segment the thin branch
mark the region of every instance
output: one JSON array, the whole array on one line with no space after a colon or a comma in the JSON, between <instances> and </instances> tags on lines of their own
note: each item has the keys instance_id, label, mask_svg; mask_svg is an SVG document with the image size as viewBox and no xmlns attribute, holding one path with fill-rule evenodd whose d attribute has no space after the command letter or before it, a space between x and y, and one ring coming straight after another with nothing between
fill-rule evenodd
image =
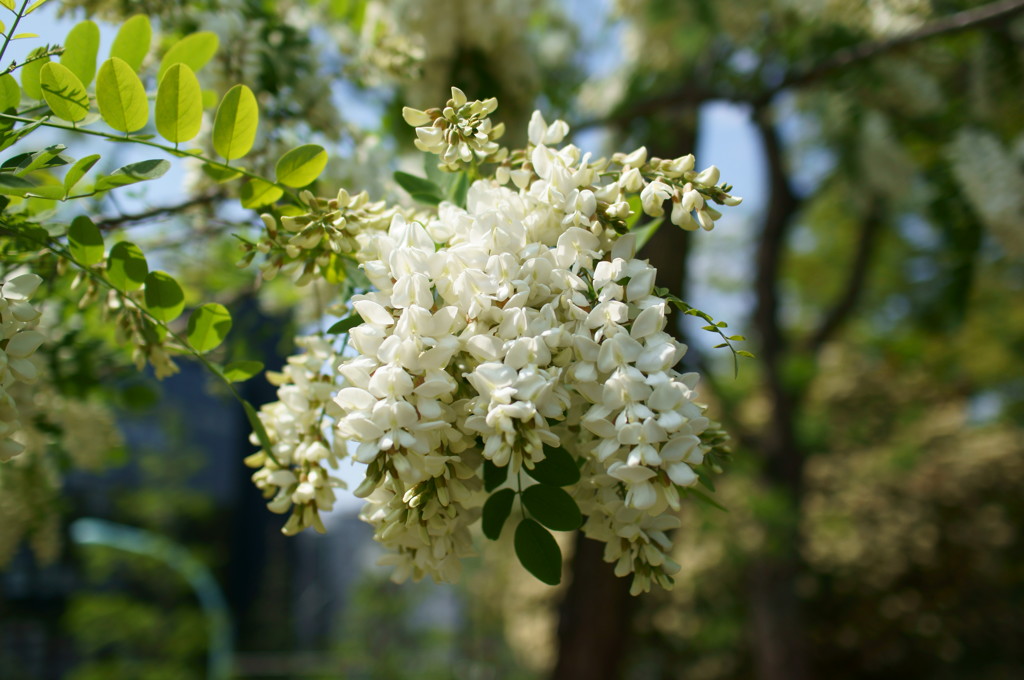
<instances>
[{"instance_id":1,"label":"thin branch","mask_svg":"<svg viewBox=\"0 0 1024 680\"><path fill-rule=\"evenodd\" d=\"M765 473L772 482L786 488L799 498L802 479L803 455L799 448L795 430L796 396L784 377L786 342L780 327L779 310L779 287L781 275L781 262L787 237L800 204L790 186L783 160L782 146L777 132L767 119L766 110L755 111L755 120L768 167L770 199L756 255L756 305L753 320L761 341L758 357L763 366L765 385L773 412L764 432L761 450L766 454Z\"/></svg>"},{"instance_id":2,"label":"thin branch","mask_svg":"<svg viewBox=\"0 0 1024 680\"><path fill-rule=\"evenodd\" d=\"M96 222L96 226L103 232L130 223L139 222L176 214L198 206L214 203L225 198L223 193L218 192L213 194L202 195L176 205L159 207L137 213L123 214L118 216L101 219Z\"/></svg>"},{"instance_id":3,"label":"thin branch","mask_svg":"<svg viewBox=\"0 0 1024 680\"><path fill-rule=\"evenodd\" d=\"M761 91L746 95L732 91L705 88L699 85L689 84L638 102L629 107L601 118L580 121L571 126L574 131L611 124L623 124L672 106L695 105L712 99L752 104L759 109L784 90L808 85L836 72L900 48L942 35L948 35L1007 20L1024 11L1024 0L1003 0L960 12L930 22L918 29L887 40L866 42L839 51L810 68L793 68L775 84Z\"/></svg>"},{"instance_id":4,"label":"thin branch","mask_svg":"<svg viewBox=\"0 0 1024 680\"><path fill-rule=\"evenodd\" d=\"M881 200L874 200L871 205L860 226L857 248L844 288L832 307L824 316L820 325L808 338L807 347L812 353L817 353L842 325L853 311L862 295L869 267L875 253L884 212Z\"/></svg>"},{"instance_id":5,"label":"thin branch","mask_svg":"<svg viewBox=\"0 0 1024 680\"><path fill-rule=\"evenodd\" d=\"M953 14L930 22L918 29L887 40L862 43L838 52L811 68L789 72L780 82L768 89L753 100L755 105L768 102L783 90L812 83L835 72L906 46L942 35L949 35L993 23L1002 22L1024 11L1024 0L1003 0Z\"/></svg>"}]
</instances>

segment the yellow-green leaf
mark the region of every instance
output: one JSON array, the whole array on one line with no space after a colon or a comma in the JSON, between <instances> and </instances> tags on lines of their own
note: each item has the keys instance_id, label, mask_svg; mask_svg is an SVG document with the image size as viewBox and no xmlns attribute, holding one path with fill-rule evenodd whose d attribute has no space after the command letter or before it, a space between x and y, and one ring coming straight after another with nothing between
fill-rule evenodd
<instances>
[{"instance_id":1,"label":"yellow-green leaf","mask_svg":"<svg viewBox=\"0 0 1024 680\"><path fill-rule=\"evenodd\" d=\"M189 66L183 63L178 63L169 68L160 82L156 99L155 116L157 130L168 141L178 143L191 140L198 134L202 119L202 100L201 89L197 78Z\"/></svg>"},{"instance_id":2,"label":"yellow-green leaf","mask_svg":"<svg viewBox=\"0 0 1024 680\"><path fill-rule=\"evenodd\" d=\"M31 51L25 61L26 62L22 69L21 81L22 87L29 98L38 100L42 99L42 92L40 82L40 71L45 64L50 62L49 56L41 58L35 58L46 53L46 47L39 47Z\"/></svg>"},{"instance_id":3,"label":"yellow-green leaf","mask_svg":"<svg viewBox=\"0 0 1024 680\"><path fill-rule=\"evenodd\" d=\"M207 352L221 344L232 327L232 320L229 312L223 305L216 303L207 303L195 310L189 318L187 329L187 337L190 344L199 352Z\"/></svg>"},{"instance_id":4,"label":"yellow-green leaf","mask_svg":"<svg viewBox=\"0 0 1024 680\"><path fill-rule=\"evenodd\" d=\"M87 20L81 22L74 26L65 38L64 51L59 62L76 75L83 85L87 86L91 83L96 71L96 62L100 39L99 27L92 21Z\"/></svg>"},{"instance_id":5,"label":"yellow-green leaf","mask_svg":"<svg viewBox=\"0 0 1024 680\"><path fill-rule=\"evenodd\" d=\"M68 235L69 248L72 255L79 264L89 266L100 263L103 259L104 251L104 243L101 233L88 216L80 215L73 220L69 228Z\"/></svg>"},{"instance_id":6,"label":"yellow-green leaf","mask_svg":"<svg viewBox=\"0 0 1024 680\"><path fill-rule=\"evenodd\" d=\"M326 165L328 158L327 152L321 146L314 144L306 144L286 152L278 161L275 170L277 181L287 186L297 188L303 187L313 182L320 174Z\"/></svg>"},{"instance_id":7,"label":"yellow-green leaf","mask_svg":"<svg viewBox=\"0 0 1024 680\"><path fill-rule=\"evenodd\" d=\"M218 183L224 183L235 179L241 176L241 172L237 170L213 165L207 163L200 167L206 175Z\"/></svg>"},{"instance_id":8,"label":"yellow-green leaf","mask_svg":"<svg viewBox=\"0 0 1024 680\"><path fill-rule=\"evenodd\" d=\"M139 14L128 19L118 31L110 50L110 56L122 59L137 72L140 68L150 47L152 31L148 16Z\"/></svg>"},{"instance_id":9,"label":"yellow-green leaf","mask_svg":"<svg viewBox=\"0 0 1024 680\"><path fill-rule=\"evenodd\" d=\"M28 7L23 16L27 16L33 12L47 2L49 0L36 0L33 4Z\"/></svg>"},{"instance_id":10,"label":"yellow-green leaf","mask_svg":"<svg viewBox=\"0 0 1024 680\"><path fill-rule=\"evenodd\" d=\"M107 269L107 279L116 289L126 293L139 289L145 281L148 273L148 266L144 254L138 246L129 242L122 241L112 247L108 256Z\"/></svg>"},{"instance_id":11,"label":"yellow-green leaf","mask_svg":"<svg viewBox=\"0 0 1024 680\"><path fill-rule=\"evenodd\" d=\"M237 159L248 153L254 143L258 122L258 107L255 96L247 86L240 84L230 89L224 96L216 112L213 133L214 150L227 160Z\"/></svg>"},{"instance_id":12,"label":"yellow-green leaf","mask_svg":"<svg viewBox=\"0 0 1024 680\"><path fill-rule=\"evenodd\" d=\"M176 63L183 63L187 65L195 72L199 71L215 54L219 44L219 39L216 33L209 31L201 31L186 36L171 47L162 59L158 75L158 80L162 79L167 70Z\"/></svg>"},{"instance_id":13,"label":"yellow-green leaf","mask_svg":"<svg viewBox=\"0 0 1024 680\"><path fill-rule=\"evenodd\" d=\"M283 195L283 190L276 185L260 179L252 179L243 186L240 193L241 202L243 207L253 209L274 203Z\"/></svg>"},{"instance_id":14,"label":"yellow-green leaf","mask_svg":"<svg viewBox=\"0 0 1024 680\"><path fill-rule=\"evenodd\" d=\"M81 80L70 70L59 63L48 63L43 66L40 75L40 81L43 97L56 117L71 122L78 122L86 117L89 107L89 99Z\"/></svg>"},{"instance_id":15,"label":"yellow-green leaf","mask_svg":"<svg viewBox=\"0 0 1024 680\"><path fill-rule=\"evenodd\" d=\"M100 154L93 154L77 160L74 164L67 172L64 178L63 184L66 193L69 193L82 178L95 164L100 158Z\"/></svg>"},{"instance_id":16,"label":"yellow-green leaf","mask_svg":"<svg viewBox=\"0 0 1024 680\"><path fill-rule=\"evenodd\" d=\"M119 131L129 133L140 129L147 124L149 112L148 103L144 87L138 76L129 64L117 57L111 57L100 67L96 83L96 96L101 115L110 127Z\"/></svg>"},{"instance_id":17,"label":"yellow-green leaf","mask_svg":"<svg viewBox=\"0 0 1024 680\"><path fill-rule=\"evenodd\" d=\"M223 368L223 377L230 382L242 382L249 379L263 370L264 366L262 362L251 360L234 361Z\"/></svg>"},{"instance_id":18,"label":"yellow-green leaf","mask_svg":"<svg viewBox=\"0 0 1024 680\"><path fill-rule=\"evenodd\" d=\"M5 7L13 12L15 11L15 0L0 0L0 4L1 4Z\"/></svg>"},{"instance_id":19,"label":"yellow-green leaf","mask_svg":"<svg viewBox=\"0 0 1024 680\"><path fill-rule=\"evenodd\" d=\"M12 108L17 109L21 98L21 89L12 75L5 74L0 77L0 113Z\"/></svg>"},{"instance_id":20,"label":"yellow-green leaf","mask_svg":"<svg viewBox=\"0 0 1024 680\"><path fill-rule=\"evenodd\" d=\"M179 317L184 308L184 294L179 284L167 273L160 271L153 271L146 276L144 286L144 298L146 307L150 314L159 320L168 323Z\"/></svg>"},{"instance_id":21,"label":"yellow-green leaf","mask_svg":"<svg viewBox=\"0 0 1024 680\"><path fill-rule=\"evenodd\" d=\"M95 186L95 191L104 191L118 187L159 178L170 169L170 162L164 159L151 159L125 165L110 174L99 178Z\"/></svg>"}]
</instances>

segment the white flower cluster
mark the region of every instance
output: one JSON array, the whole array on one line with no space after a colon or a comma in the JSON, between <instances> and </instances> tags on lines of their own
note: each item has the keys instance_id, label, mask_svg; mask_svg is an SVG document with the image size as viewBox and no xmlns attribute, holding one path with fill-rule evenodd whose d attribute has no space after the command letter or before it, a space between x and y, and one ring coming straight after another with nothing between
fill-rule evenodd
<instances>
[{"instance_id":1,"label":"white flower cluster","mask_svg":"<svg viewBox=\"0 0 1024 680\"><path fill-rule=\"evenodd\" d=\"M507 155L508 150L499 146L496 140L503 136L505 129L504 124L492 125L489 115L495 111L498 104L495 98L471 102L459 88L451 87L452 96L442 109L435 108L422 111L409 107L403 108L403 118L410 125L416 128L415 146L422 151L437 154L441 160L440 167L454 172L474 160L481 162L500 162Z\"/></svg>"},{"instance_id":2,"label":"white flower cluster","mask_svg":"<svg viewBox=\"0 0 1024 680\"><path fill-rule=\"evenodd\" d=\"M293 274L297 272L297 285L307 285L318 273L330 265L332 256L339 254L351 254L356 248L355 234L361 231L386 229L395 210L380 202L371 202L366 191L351 195L342 188L335 199L318 199L307 191L302 193L310 212L302 215L281 217L280 223L270 214L261 215L267 232L257 244L245 244L246 253L239 266L248 265L258 252L267 257L259 266L264 279L271 280L280 273Z\"/></svg>"},{"instance_id":3,"label":"white flower cluster","mask_svg":"<svg viewBox=\"0 0 1024 680\"><path fill-rule=\"evenodd\" d=\"M634 235L620 236L632 214L628 196L638 194L645 213L661 216L665 199L674 201L672 220L683 227L712 226L717 216L707 203L737 203L712 167L696 174L692 155L673 160L647 159L646 149L595 161L571 144L558 148L569 128L562 120L548 124L538 111L530 121L528 149L500 157L494 180L478 180L469 187L465 208L444 202L428 216L395 213L386 230L358 230L355 254L375 291L352 297L352 306L362 322L349 330L349 346L358 353L335 364L338 389L330 377L310 379L331 356L322 353L296 373L293 363L279 402L261 411L278 463L259 453L252 464L264 466L254 477L278 512L303 501L302 520L290 519L286 532L317 524L311 490L327 488L326 473L298 499L307 464L296 453L309 441L328 459L343 456L340 441L352 443L355 460L367 465L367 476L355 494L368 499L361 516L375 527L375 538L389 550L396 578L454 580L472 546L469 530L484 503L484 462L506 470L509 490L534 484L529 475L553 447L563 447L582 465L583 477L566 490L587 519L583 531L609 545L605 556L620 574L635 573L633 591L648 590L652 582L668 587L675 570L666 531L677 525L678 488L698 481L693 468L704 460L700 436L709 423L693 400L697 376L673 370L687 349L666 332L668 302L655 293L655 268L636 257ZM485 129L493 104L472 102L455 90L455 120L467 111ZM445 156L466 140L421 142L421 147ZM406 109L406 117L414 127L436 119L430 113ZM334 423L331 438L320 430L324 417ZM331 454L326 441L340 442Z\"/></svg>"},{"instance_id":4,"label":"white flower cluster","mask_svg":"<svg viewBox=\"0 0 1024 680\"><path fill-rule=\"evenodd\" d=\"M268 506L271 511L281 514L292 512L283 529L284 534L293 535L312 525L319 532L325 531L318 512L331 510L336 499L333 488L345 488L342 481L331 476L326 466L336 468L339 456L333 449L333 441L325 435L324 410L334 394L334 378L325 372L337 364L338 358L330 344L319 336L297 337L296 342L305 352L288 358L286 365L280 373L268 372L267 378L278 387L278 401L262 406L259 415L271 445L270 451L262 450L246 458L247 466L259 469L251 476L255 484L269 500ZM259 437L254 433L250 438L253 444L260 445Z\"/></svg>"},{"instance_id":5,"label":"white flower cluster","mask_svg":"<svg viewBox=\"0 0 1024 680\"><path fill-rule=\"evenodd\" d=\"M39 369L32 356L45 338L36 328L41 313L28 301L43 280L37 274L25 273L7 280L0 288L0 461L6 461L22 452L26 446L17 438L21 426L18 408L9 391L16 382L33 383L38 378Z\"/></svg>"}]
</instances>

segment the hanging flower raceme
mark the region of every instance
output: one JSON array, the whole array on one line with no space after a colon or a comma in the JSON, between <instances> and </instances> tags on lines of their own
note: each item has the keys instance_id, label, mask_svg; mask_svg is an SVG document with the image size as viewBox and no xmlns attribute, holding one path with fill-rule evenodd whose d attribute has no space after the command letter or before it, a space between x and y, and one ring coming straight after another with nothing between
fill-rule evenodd
<instances>
[{"instance_id":1,"label":"hanging flower raceme","mask_svg":"<svg viewBox=\"0 0 1024 680\"><path fill-rule=\"evenodd\" d=\"M354 314L347 345L355 352L336 365L333 399L320 412L333 423L332 442L349 442L352 457L367 466L367 476L355 493L368 500L361 517L373 525L397 577L456 579L461 558L472 551L469 528L481 516L485 535L496 539L511 516L517 518L514 541L521 562L544 582L557 583L562 559L550 530L582 530L607 544L606 557L621 575L634 573L633 591L647 590L653 582L668 588L676 569L667 532L679 525L680 490L694 485L711 444L701 439L710 422L694 399L697 375L673 370L687 349L665 331L671 300L655 288L655 268L635 256L636 237L628 232L637 205L649 216L664 215L664 202L673 201L672 221L686 228L711 227L718 215L708 203L738 203L718 181L718 169L693 172L693 157L648 160L645 148L598 161L571 145L558 147L569 130L563 121L548 124L538 112L530 122L528 148L510 153L492 148L487 133L493 102L469 102L455 89L440 126L429 112L405 110L408 123L451 132L419 147L439 155L443 164L497 162L493 179L479 179L470 185L463 205L443 201L431 217L415 220L396 212L386 230L362 230L355 234L354 254L374 289L350 299ZM277 502L293 489L296 463L282 450L253 477ZM276 443L281 439L277 404L265 407L261 416ZM472 128L480 147L450 137ZM462 143L477 151L451 153ZM345 455L339 443L333 456Z\"/></svg>"}]
</instances>

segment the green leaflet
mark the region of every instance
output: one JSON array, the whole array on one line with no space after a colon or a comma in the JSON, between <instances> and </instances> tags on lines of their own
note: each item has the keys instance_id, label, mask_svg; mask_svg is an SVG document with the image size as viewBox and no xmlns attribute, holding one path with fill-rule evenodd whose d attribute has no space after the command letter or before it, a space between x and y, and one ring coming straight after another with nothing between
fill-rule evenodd
<instances>
[{"instance_id":1,"label":"green leaflet","mask_svg":"<svg viewBox=\"0 0 1024 680\"><path fill-rule=\"evenodd\" d=\"M121 132L129 133L140 129L148 123L149 109L145 89L139 77L128 63L116 57L112 57L103 63L99 70L96 81L96 97L101 116L110 127Z\"/></svg>"},{"instance_id":2,"label":"green leaflet","mask_svg":"<svg viewBox=\"0 0 1024 680\"><path fill-rule=\"evenodd\" d=\"M462 208L466 208L466 202L470 181L468 172L459 172L454 181L449 189L448 198L452 203Z\"/></svg>"},{"instance_id":3,"label":"green leaflet","mask_svg":"<svg viewBox=\"0 0 1024 680\"><path fill-rule=\"evenodd\" d=\"M17 110L21 97L21 89L12 75L5 74L0 77L0 112L4 112L12 108Z\"/></svg>"},{"instance_id":4,"label":"green leaflet","mask_svg":"<svg viewBox=\"0 0 1024 680\"><path fill-rule=\"evenodd\" d=\"M395 180L402 188L408 192L413 199L423 203L435 205L444 200L444 195L442 189L436 184L430 180L418 177L404 172L396 171L393 176Z\"/></svg>"},{"instance_id":5,"label":"green leaflet","mask_svg":"<svg viewBox=\"0 0 1024 680\"><path fill-rule=\"evenodd\" d=\"M144 181L155 179L165 174L170 167L170 162L162 159L152 159L122 166L109 175L101 177L96 183L95 191L103 191Z\"/></svg>"},{"instance_id":6,"label":"green leaflet","mask_svg":"<svg viewBox=\"0 0 1024 680\"><path fill-rule=\"evenodd\" d=\"M485 459L483 466L483 474L485 490L489 493L503 484L507 479L509 470L508 466L500 467L496 465L489 459Z\"/></svg>"},{"instance_id":7,"label":"green leaflet","mask_svg":"<svg viewBox=\"0 0 1024 680\"><path fill-rule=\"evenodd\" d=\"M328 158L327 152L321 146L314 144L309 144L300 146L285 153L278 161L275 168L276 177L278 182L287 186L295 188L301 188L313 182L320 174L326 165Z\"/></svg>"},{"instance_id":8,"label":"green leaflet","mask_svg":"<svg viewBox=\"0 0 1024 680\"><path fill-rule=\"evenodd\" d=\"M194 73L187 64L179 63L170 67L160 82L157 94L155 110L155 119L157 130L164 138L175 144L193 139L199 132L202 120L202 97L200 85Z\"/></svg>"},{"instance_id":9,"label":"green leaflet","mask_svg":"<svg viewBox=\"0 0 1024 680\"><path fill-rule=\"evenodd\" d=\"M250 179L242 188L240 192L240 198L243 207L253 209L275 203L283 194L283 190L276 185L260 179Z\"/></svg>"},{"instance_id":10,"label":"green leaflet","mask_svg":"<svg viewBox=\"0 0 1024 680\"><path fill-rule=\"evenodd\" d=\"M148 266L144 255L140 248L131 242L119 242L112 247L108 256L107 269L107 279L115 288L123 292L129 292L139 289L145 282L148 272Z\"/></svg>"},{"instance_id":11,"label":"green leaflet","mask_svg":"<svg viewBox=\"0 0 1024 680\"><path fill-rule=\"evenodd\" d=\"M81 215L73 219L68 231L69 249L74 259L80 264L86 266L90 266L103 262L104 250L104 244L102 234L89 217Z\"/></svg>"},{"instance_id":12,"label":"green leaflet","mask_svg":"<svg viewBox=\"0 0 1024 680\"><path fill-rule=\"evenodd\" d=\"M153 271L146 276L144 286L144 298L146 307L152 316L161 321L168 323L179 317L184 308L184 294L179 284L167 273L160 271Z\"/></svg>"},{"instance_id":13,"label":"green leaflet","mask_svg":"<svg viewBox=\"0 0 1024 680\"><path fill-rule=\"evenodd\" d=\"M254 95L247 86L239 84L230 89L224 96L219 105L215 117L213 133L213 145L218 154L230 161L244 156L251 148L255 139L258 122L258 106Z\"/></svg>"},{"instance_id":14,"label":"green leaflet","mask_svg":"<svg viewBox=\"0 0 1024 680\"><path fill-rule=\"evenodd\" d=\"M547 528L560 531L572 531L580 527L582 523L582 515L574 499L565 491L559 487L542 484L527 487L522 493L522 502L524 506L535 519Z\"/></svg>"},{"instance_id":15,"label":"green leaflet","mask_svg":"<svg viewBox=\"0 0 1024 680\"><path fill-rule=\"evenodd\" d=\"M634 231L636 235L636 247L638 251L641 248L653 237L664 222L664 216L650 220L650 221Z\"/></svg>"},{"instance_id":16,"label":"green leaflet","mask_svg":"<svg viewBox=\"0 0 1024 680\"><path fill-rule=\"evenodd\" d=\"M49 0L37 0L31 4L27 9L24 14L24 16L27 16L33 12L47 2Z\"/></svg>"},{"instance_id":17,"label":"green leaflet","mask_svg":"<svg viewBox=\"0 0 1024 680\"><path fill-rule=\"evenodd\" d=\"M58 118L74 123L83 120L89 111L89 98L84 86L79 78L69 69L59 63L46 63L42 68L40 74L40 82L43 96L48 106Z\"/></svg>"},{"instance_id":18,"label":"green leaflet","mask_svg":"<svg viewBox=\"0 0 1024 680\"><path fill-rule=\"evenodd\" d=\"M561 568L562 564L561 553L557 543L552 535L548 531L535 521L531 519L523 519L516 528L514 539L515 552L521 563L528 571L541 581L549 585L559 585L561 578Z\"/></svg>"},{"instance_id":19,"label":"green leaflet","mask_svg":"<svg viewBox=\"0 0 1024 680\"><path fill-rule=\"evenodd\" d=\"M334 324L327 330L327 334L338 335L349 332L352 328L364 322L359 314L353 311L350 315L340 320Z\"/></svg>"},{"instance_id":20,"label":"green leaflet","mask_svg":"<svg viewBox=\"0 0 1024 680\"><path fill-rule=\"evenodd\" d=\"M535 465L533 469L526 469L527 473L534 479L545 484L556 486L566 486L576 483L580 478L580 472L575 460L564 448L544 446L545 459Z\"/></svg>"},{"instance_id":21,"label":"green leaflet","mask_svg":"<svg viewBox=\"0 0 1024 680\"><path fill-rule=\"evenodd\" d=\"M74 187L95 164L101 158L99 154L93 154L80 159L67 171L63 181L65 193L70 193Z\"/></svg>"},{"instance_id":22,"label":"green leaflet","mask_svg":"<svg viewBox=\"0 0 1024 680\"><path fill-rule=\"evenodd\" d=\"M150 46L152 31L149 19L146 15L140 14L131 17L121 25L112 45L109 56L121 59L129 65L136 73L140 69Z\"/></svg>"},{"instance_id":23,"label":"green leaflet","mask_svg":"<svg viewBox=\"0 0 1024 680\"><path fill-rule=\"evenodd\" d=\"M81 82L86 87L91 83L96 72L96 63L100 39L100 32L98 27L93 21L87 20L75 25L67 35L64 42L64 52L61 56L60 63L74 74Z\"/></svg>"},{"instance_id":24,"label":"green leaflet","mask_svg":"<svg viewBox=\"0 0 1024 680\"><path fill-rule=\"evenodd\" d=\"M172 46L163 57L158 74L158 81L162 80L163 76L174 64L183 63L189 66L193 72L197 72L210 61L216 52L219 45L219 39L216 33L209 31L201 31L186 36Z\"/></svg>"},{"instance_id":25,"label":"green leaflet","mask_svg":"<svg viewBox=\"0 0 1024 680\"><path fill-rule=\"evenodd\" d=\"M251 360L244 360L231 363L224 367L223 372L224 378L230 382L242 382L251 378L263 370L264 366L262 362Z\"/></svg>"},{"instance_id":26,"label":"green leaflet","mask_svg":"<svg viewBox=\"0 0 1024 680\"><path fill-rule=\"evenodd\" d=\"M46 47L39 47L30 52L22 69L21 80L22 87L29 98L39 100L43 98L40 80L40 71L45 64L51 62L48 56L43 58L30 61L29 60L46 53Z\"/></svg>"},{"instance_id":27,"label":"green leaflet","mask_svg":"<svg viewBox=\"0 0 1024 680\"><path fill-rule=\"evenodd\" d=\"M481 522L484 535L491 540L497 540L500 536L503 527L510 514L515 496L515 490L507 488L494 493L489 496L482 509Z\"/></svg>"},{"instance_id":28,"label":"green leaflet","mask_svg":"<svg viewBox=\"0 0 1024 680\"><path fill-rule=\"evenodd\" d=\"M221 344L232 327L232 321L230 313L223 305L216 303L207 303L192 312L188 322L187 331L187 338L193 348L202 353L208 352Z\"/></svg>"}]
</instances>

